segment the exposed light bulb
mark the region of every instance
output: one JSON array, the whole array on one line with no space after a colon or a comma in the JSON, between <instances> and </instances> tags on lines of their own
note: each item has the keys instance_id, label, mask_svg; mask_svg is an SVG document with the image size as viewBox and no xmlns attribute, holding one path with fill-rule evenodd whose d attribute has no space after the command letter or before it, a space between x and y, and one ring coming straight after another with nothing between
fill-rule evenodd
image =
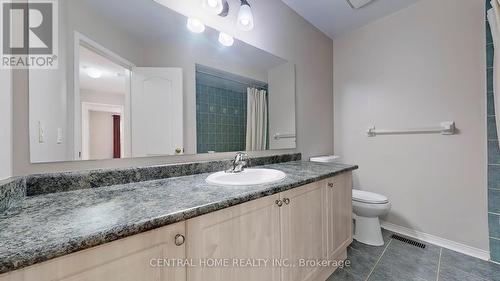
<instances>
[{"instance_id":1,"label":"exposed light bulb","mask_svg":"<svg viewBox=\"0 0 500 281\"><path fill-rule=\"evenodd\" d=\"M254 27L254 21L252 11L250 6L246 0L243 0L238 15L237 24L240 29L244 31L249 31L253 29Z\"/></svg>"},{"instance_id":2,"label":"exposed light bulb","mask_svg":"<svg viewBox=\"0 0 500 281\"><path fill-rule=\"evenodd\" d=\"M188 18L187 24L187 28L192 32L197 33L201 33L205 31L205 26L200 20L193 18Z\"/></svg>"},{"instance_id":3,"label":"exposed light bulb","mask_svg":"<svg viewBox=\"0 0 500 281\"><path fill-rule=\"evenodd\" d=\"M219 39L218 39L221 44L227 47L229 47L233 45L234 43L234 38L230 35L223 32L220 32L219 37Z\"/></svg>"},{"instance_id":4,"label":"exposed light bulb","mask_svg":"<svg viewBox=\"0 0 500 281\"><path fill-rule=\"evenodd\" d=\"M224 9L224 6L225 0L203 0L203 7L210 12L216 15L218 15L222 13Z\"/></svg>"},{"instance_id":5,"label":"exposed light bulb","mask_svg":"<svg viewBox=\"0 0 500 281\"><path fill-rule=\"evenodd\" d=\"M250 22L251 21L247 18L242 18L241 20L241 24L245 26L248 26Z\"/></svg>"},{"instance_id":6,"label":"exposed light bulb","mask_svg":"<svg viewBox=\"0 0 500 281\"><path fill-rule=\"evenodd\" d=\"M212 8L216 8L219 2L220 2L222 1L214 0L207 0L207 2L208 6Z\"/></svg>"},{"instance_id":7,"label":"exposed light bulb","mask_svg":"<svg viewBox=\"0 0 500 281\"><path fill-rule=\"evenodd\" d=\"M91 68L85 68L85 71L88 76L94 79L97 79L102 77L103 73L102 71L96 68L93 68L89 67Z\"/></svg>"}]
</instances>

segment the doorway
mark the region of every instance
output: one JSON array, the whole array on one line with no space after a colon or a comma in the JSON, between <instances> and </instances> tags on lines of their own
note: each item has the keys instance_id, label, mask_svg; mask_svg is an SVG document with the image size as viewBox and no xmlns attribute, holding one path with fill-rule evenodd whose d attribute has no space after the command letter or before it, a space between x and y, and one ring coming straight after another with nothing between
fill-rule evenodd
<instances>
[{"instance_id":1,"label":"doorway","mask_svg":"<svg viewBox=\"0 0 500 281\"><path fill-rule=\"evenodd\" d=\"M75 159L80 160L92 160L129 157L130 153L130 82L132 64L93 41L80 34L75 34L75 49L75 140Z\"/></svg>"}]
</instances>

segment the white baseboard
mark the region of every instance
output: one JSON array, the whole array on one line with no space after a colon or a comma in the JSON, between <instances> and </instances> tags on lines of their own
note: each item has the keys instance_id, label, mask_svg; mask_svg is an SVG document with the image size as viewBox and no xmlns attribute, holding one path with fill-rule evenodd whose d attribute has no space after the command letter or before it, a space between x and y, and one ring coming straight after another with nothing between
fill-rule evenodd
<instances>
[{"instance_id":1,"label":"white baseboard","mask_svg":"<svg viewBox=\"0 0 500 281\"><path fill-rule=\"evenodd\" d=\"M439 237L397 225L383 221L381 221L381 225L384 229L426 242L461 253L484 260L489 261L490 259L490 255L489 251L487 251L469 246L463 244Z\"/></svg>"}]
</instances>

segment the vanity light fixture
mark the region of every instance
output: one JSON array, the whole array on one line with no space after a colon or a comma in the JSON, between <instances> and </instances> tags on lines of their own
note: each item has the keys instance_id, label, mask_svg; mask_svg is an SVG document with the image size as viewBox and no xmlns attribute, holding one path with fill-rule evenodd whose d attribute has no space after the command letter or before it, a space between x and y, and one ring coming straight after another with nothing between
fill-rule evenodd
<instances>
[{"instance_id":1,"label":"vanity light fixture","mask_svg":"<svg viewBox=\"0 0 500 281\"><path fill-rule=\"evenodd\" d=\"M222 44L224 46L229 47L233 45L234 43L234 38L230 35L226 33L222 32L220 32L219 37L219 39L218 39L221 45Z\"/></svg>"},{"instance_id":2,"label":"vanity light fixture","mask_svg":"<svg viewBox=\"0 0 500 281\"><path fill-rule=\"evenodd\" d=\"M241 6L238 15L237 21L237 25L241 30L245 31L249 31L253 29L254 27L254 20L252 12L250 5L247 0L241 0Z\"/></svg>"},{"instance_id":3,"label":"vanity light fixture","mask_svg":"<svg viewBox=\"0 0 500 281\"><path fill-rule=\"evenodd\" d=\"M229 5L227 1L228 0L202 0L202 5L205 9L214 14L222 17L226 17L228 15L229 11Z\"/></svg>"},{"instance_id":4,"label":"vanity light fixture","mask_svg":"<svg viewBox=\"0 0 500 281\"><path fill-rule=\"evenodd\" d=\"M205 26L200 20L193 18L188 18L187 24L187 28L192 32L195 33L201 33L205 31Z\"/></svg>"},{"instance_id":5,"label":"vanity light fixture","mask_svg":"<svg viewBox=\"0 0 500 281\"><path fill-rule=\"evenodd\" d=\"M86 67L85 70L86 74L90 77L94 79L98 79L102 77L103 73L102 71L96 68L88 67Z\"/></svg>"}]
</instances>

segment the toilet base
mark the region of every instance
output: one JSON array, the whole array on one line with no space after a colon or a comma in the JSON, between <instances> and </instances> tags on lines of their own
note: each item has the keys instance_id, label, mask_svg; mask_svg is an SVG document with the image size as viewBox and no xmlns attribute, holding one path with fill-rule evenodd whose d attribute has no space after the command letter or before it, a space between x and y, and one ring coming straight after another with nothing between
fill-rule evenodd
<instances>
[{"instance_id":1,"label":"toilet base","mask_svg":"<svg viewBox=\"0 0 500 281\"><path fill-rule=\"evenodd\" d=\"M362 217L355 215L353 217L355 221L355 233L353 238L357 241L367 245L376 246L383 246L384 244L380 223L378 217Z\"/></svg>"}]
</instances>

